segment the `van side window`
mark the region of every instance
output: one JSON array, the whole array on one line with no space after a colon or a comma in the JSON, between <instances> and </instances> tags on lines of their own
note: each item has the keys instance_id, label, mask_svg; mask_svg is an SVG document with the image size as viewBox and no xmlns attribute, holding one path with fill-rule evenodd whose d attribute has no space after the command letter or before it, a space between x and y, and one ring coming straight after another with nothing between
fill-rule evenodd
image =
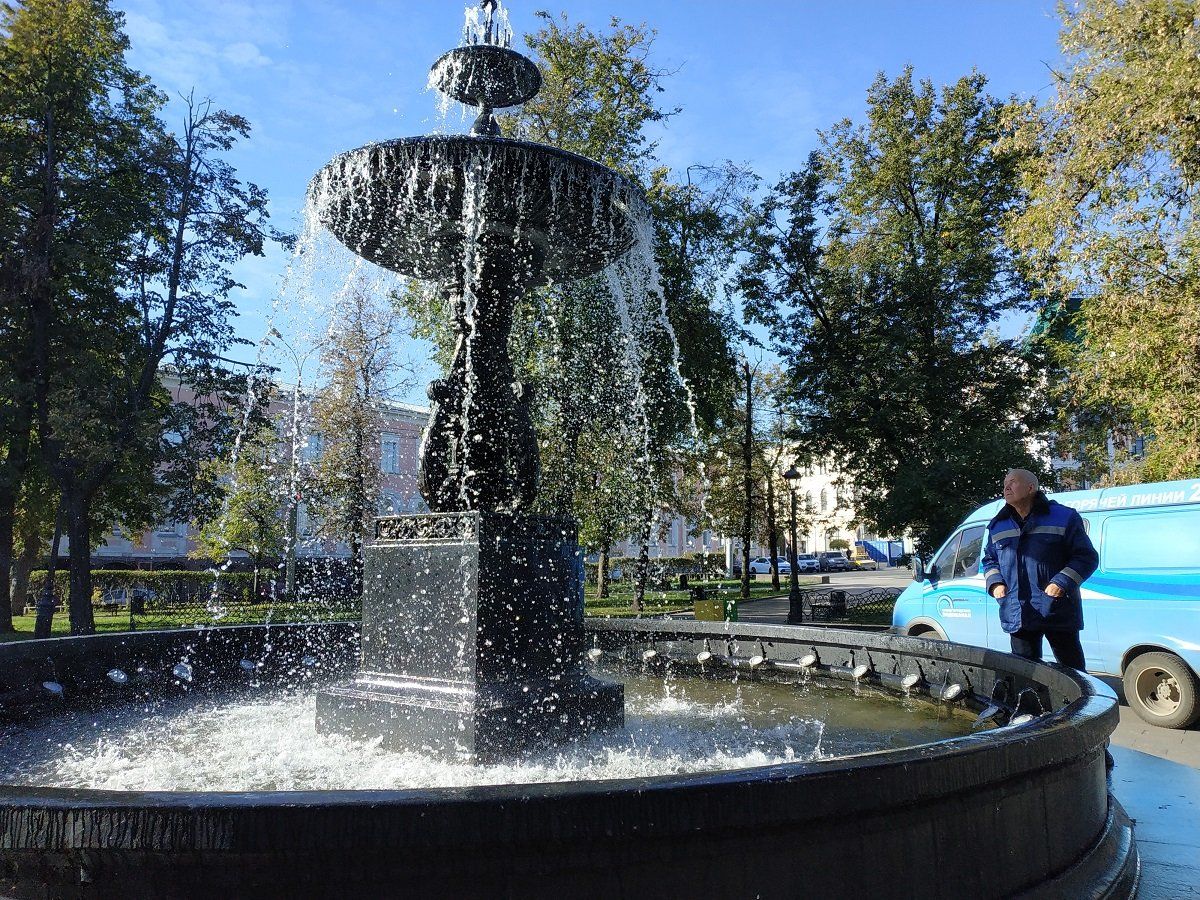
<instances>
[{"instance_id":1,"label":"van side window","mask_svg":"<svg viewBox=\"0 0 1200 900\"><path fill-rule=\"evenodd\" d=\"M1200 508L1139 515L1119 515L1109 517L1104 523L1104 539L1102 545L1102 569L1111 572L1168 571L1193 570L1200 568Z\"/></svg>"},{"instance_id":2,"label":"van side window","mask_svg":"<svg viewBox=\"0 0 1200 900\"><path fill-rule=\"evenodd\" d=\"M938 577L942 579L953 577L953 570L954 562L963 532L958 532L949 540L936 559L933 564L933 568L937 570Z\"/></svg>"},{"instance_id":3,"label":"van side window","mask_svg":"<svg viewBox=\"0 0 1200 900\"><path fill-rule=\"evenodd\" d=\"M954 578L975 576L979 573L979 564L986 527L981 525L968 528L963 533L960 548L955 558L954 571Z\"/></svg>"}]
</instances>

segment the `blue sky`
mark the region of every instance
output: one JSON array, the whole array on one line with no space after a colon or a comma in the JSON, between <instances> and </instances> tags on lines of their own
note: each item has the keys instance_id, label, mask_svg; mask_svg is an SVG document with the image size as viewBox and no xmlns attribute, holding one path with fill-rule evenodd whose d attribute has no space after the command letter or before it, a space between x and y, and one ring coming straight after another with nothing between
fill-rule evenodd
<instances>
[{"instance_id":1,"label":"blue sky","mask_svg":"<svg viewBox=\"0 0 1200 900\"><path fill-rule=\"evenodd\" d=\"M538 27L533 10L565 11L574 20L601 27L611 16L656 27L655 62L678 73L669 78L663 105L684 108L659 134L661 160L677 168L727 159L747 163L769 183L794 168L815 145L818 131L843 118L862 119L866 89L880 69L894 75L907 63L937 84L948 83L975 68L988 75L993 94L1046 98L1052 89L1049 67L1059 64L1055 0L744 0L740 3L609 0L560 0L555 4L511 0L506 5L517 37ZM173 96L191 90L249 118L255 131L232 158L242 177L269 189L276 227L298 231L306 184L315 172L336 153L371 141L426 133L442 126L436 96L424 89L429 64L459 41L465 1L459 0L113 0L126 15L132 63ZM266 333L288 258L277 248L264 259L245 261L237 271L247 289L236 297L241 313L239 333L256 343ZM276 323L289 335L294 318L275 312ZM451 113L450 128L465 131L471 122ZM403 352L421 359L422 348L411 344Z\"/></svg>"}]
</instances>

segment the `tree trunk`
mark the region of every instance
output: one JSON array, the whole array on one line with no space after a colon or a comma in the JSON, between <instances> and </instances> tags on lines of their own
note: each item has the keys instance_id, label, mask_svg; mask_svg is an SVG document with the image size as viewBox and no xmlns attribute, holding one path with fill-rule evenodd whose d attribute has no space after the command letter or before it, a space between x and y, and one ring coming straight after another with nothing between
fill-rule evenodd
<instances>
[{"instance_id":1,"label":"tree trunk","mask_svg":"<svg viewBox=\"0 0 1200 900\"><path fill-rule=\"evenodd\" d=\"M741 600L748 601L750 597L750 564L751 554L753 490L753 371L748 363L742 363L745 380L745 426L742 449L744 472L743 486L744 490L744 505L741 540L742 546Z\"/></svg>"},{"instance_id":2,"label":"tree trunk","mask_svg":"<svg viewBox=\"0 0 1200 900\"><path fill-rule=\"evenodd\" d=\"M643 521L643 525L639 539L639 555L636 571L635 590L632 606L633 612L640 613L643 609L644 605L649 562L649 546L650 530L652 526L652 516L648 513Z\"/></svg>"},{"instance_id":3,"label":"tree trunk","mask_svg":"<svg viewBox=\"0 0 1200 900\"><path fill-rule=\"evenodd\" d=\"M10 633L14 631L13 615L18 612L18 599L23 609L24 599L11 592L11 582L13 557L14 525L13 505L9 503L6 509L0 510L0 633Z\"/></svg>"},{"instance_id":4,"label":"tree trunk","mask_svg":"<svg viewBox=\"0 0 1200 900\"><path fill-rule=\"evenodd\" d=\"M351 540L352 566L352 582L351 586L352 596L361 597L364 590L365 575L364 542L361 534L355 534Z\"/></svg>"},{"instance_id":5,"label":"tree trunk","mask_svg":"<svg viewBox=\"0 0 1200 900\"><path fill-rule=\"evenodd\" d=\"M13 586L11 602L14 615L22 614L28 602L31 588L31 575L39 557L42 546L40 541L45 538L28 536L24 539L20 554L13 563Z\"/></svg>"},{"instance_id":6,"label":"tree trunk","mask_svg":"<svg viewBox=\"0 0 1200 900\"><path fill-rule=\"evenodd\" d=\"M772 582L772 590L778 592L781 588L778 562L779 558L779 533L777 523L773 473L768 473L766 480L766 509L769 553L771 561L770 567Z\"/></svg>"},{"instance_id":7,"label":"tree trunk","mask_svg":"<svg viewBox=\"0 0 1200 900\"><path fill-rule=\"evenodd\" d=\"M50 637L52 632L53 614L55 603L55 582L65 515L64 501L60 500L55 519L55 525L42 595L37 605L37 613L34 636L40 639Z\"/></svg>"},{"instance_id":8,"label":"tree trunk","mask_svg":"<svg viewBox=\"0 0 1200 900\"><path fill-rule=\"evenodd\" d=\"M605 599L609 597L609 556L611 545L605 544L600 549L597 568L597 597L600 599Z\"/></svg>"},{"instance_id":9,"label":"tree trunk","mask_svg":"<svg viewBox=\"0 0 1200 900\"><path fill-rule=\"evenodd\" d=\"M83 635L96 633L92 603L92 585L90 552L90 499L80 495L78 491L63 491L66 508L70 561L70 587L68 605L71 635Z\"/></svg>"}]
</instances>

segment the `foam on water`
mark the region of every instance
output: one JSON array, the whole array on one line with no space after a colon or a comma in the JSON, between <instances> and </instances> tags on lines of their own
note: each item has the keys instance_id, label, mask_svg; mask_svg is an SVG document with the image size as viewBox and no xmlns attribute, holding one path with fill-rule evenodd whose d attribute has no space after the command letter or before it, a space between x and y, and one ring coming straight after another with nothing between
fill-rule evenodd
<instances>
[{"instance_id":1,"label":"foam on water","mask_svg":"<svg viewBox=\"0 0 1200 900\"><path fill-rule=\"evenodd\" d=\"M0 767L0 783L127 791L377 790L602 780L736 769L881 750L955 736L967 730L963 722L939 720L920 706L805 685L738 684L627 678L627 729L512 763L478 766L417 752L397 752L373 743L315 733L315 695L309 690L268 691L218 699L195 696L154 705L71 712L37 729L8 728L0 733L6 752Z\"/></svg>"}]
</instances>

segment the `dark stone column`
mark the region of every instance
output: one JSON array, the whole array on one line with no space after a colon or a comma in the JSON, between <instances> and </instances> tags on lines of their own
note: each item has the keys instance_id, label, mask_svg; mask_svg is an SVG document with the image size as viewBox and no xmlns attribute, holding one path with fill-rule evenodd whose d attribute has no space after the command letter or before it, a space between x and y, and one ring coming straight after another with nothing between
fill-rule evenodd
<instances>
[{"instance_id":1,"label":"dark stone column","mask_svg":"<svg viewBox=\"0 0 1200 900\"><path fill-rule=\"evenodd\" d=\"M460 276L445 288L458 338L454 358L446 378L433 382L428 393L434 404L422 446L419 479L421 492L433 512L450 512L474 509L513 512L530 507L537 493L538 449L530 412L532 390L515 381L508 345L516 302L541 271L542 255L534 245L519 241L511 234L497 235L487 231L475 241L473 258L467 262L471 277Z\"/></svg>"},{"instance_id":2,"label":"dark stone column","mask_svg":"<svg viewBox=\"0 0 1200 900\"><path fill-rule=\"evenodd\" d=\"M484 761L515 755L595 731L624 725L622 686L590 678L583 665L583 570L572 521L501 513L473 512L383 519L377 525L377 544L367 549L364 605L362 669L353 681L320 693L317 702L318 729L326 733L346 733L366 738L381 736L389 746L423 749Z\"/></svg>"}]
</instances>

